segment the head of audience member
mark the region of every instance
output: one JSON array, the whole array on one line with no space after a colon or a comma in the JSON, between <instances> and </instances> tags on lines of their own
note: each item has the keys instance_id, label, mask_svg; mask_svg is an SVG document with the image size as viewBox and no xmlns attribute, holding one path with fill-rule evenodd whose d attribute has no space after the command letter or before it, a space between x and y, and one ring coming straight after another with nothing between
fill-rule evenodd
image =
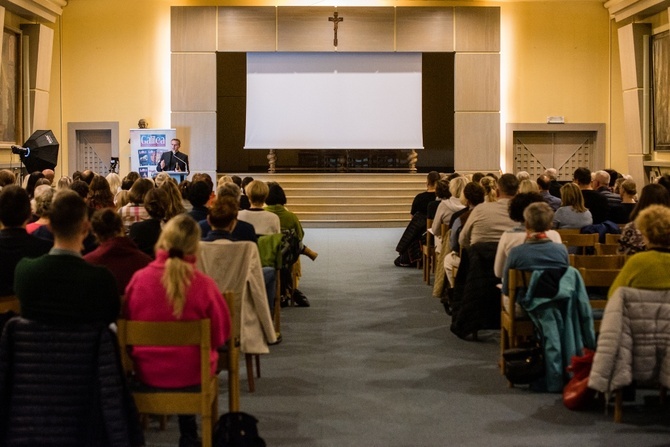
<instances>
[{"instance_id":1,"label":"head of audience member","mask_svg":"<svg viewBox=\"0 0 670 447\"><path fill-rule=\"evenodd\" d=\"M129 194L129 199L132 204L137 205L142 205L145 197L146 193L153 189L154 189L154 184L148 179L144 178L140 178L134 183L130 189Z\"/></svg>"},{"instance_id":2,"label":"head of audience member","mask_svg":"<svg viewBox=\"0 0 670 447\"><path fill-rule=\"evenodd\" d=\"M113 172L111 172L105 177L113 194L117 193L121 186L122 179L121 178L117 173Z\"/></svg>"},{"instance_id":3,"label":"head of audience member","mask_svg":"<svg viewBox=\"0 0 670 447\"><path fill-rule=\"evenodd\" d=\"M234 183L242 189L242 178L236 175L232 175L231 178L232 182Z\"/></svg>"},{"instance_id":4,"label":"head of audience member","mask_svg":"<svg viewBox=\"0 0 670 447\"><path fill-rule=\"evenodd\" d=\"M593 189L598 189L602 188L609 189L610 178L610 174L603 170L595 171L594 179L592 185Z\"/></svg>"},{"instance_id":5,"label":"head of audience member","mask_svg":"<svg viewBox=\"0 0 670 447\"><path fill-rule=\"evenodd\" d=\"M567 183L562 186L560 190L561 194L561 206L570 206L575 211L581 213L586 211L583 195L580 188L577 184L573 183Z\"/></svg>"},{"instance_id":6,"label":"head of audience member","mask_svg":"<svg viewBox=\"0 0 670 447\"><path fill-rule=\"evenodd\" d=\"M254 180L253 177L247 176L242 179L242 188L246 195L246 186Z\"/></svg>"},{"instance_id":7,"label":"head of audience member","mask_svg":"<svg viewBox=\"0 0 670 447\"><path fill-rule=\"evenodd\" d=\"M457 172L454 172L450 174L440 174L441 178L440 176L441 179L445 179L450 182L454 179L462 176L461 174Z\"/></svg>"},{"instance_id":8,"label":"head of audience member","mask_svg":"<svg viewBox=\"0 0 670 447\"><path fill-rule=\"evenodd\" d=\"M72 180L74 181L81 180L82 172L77 170L72 175Z\"/></svg>"},{"instance_id":9,"label":"head of audience member","mask_svg":"<svg viewBox=\"0 0 670 447\"><path fill-rule=\"evenodd\" d=\"M159 172L154 179L155 185L157 187L161 187L163 184L171 179L170 175L166 172Z\"/></svg>"},{"instance_id":10,"label":"head of audience member","mask_svg":"<svg viewBox=\"0 0 670 447\"><path fill-rule=\"evenodd\" d=\"M78 194L71 190L62 190L57 193L53 199L51 208L49 214L49 227L54 236L54 247L70 249L74 251L81 251L83 241L89 233L88 208L83 198Z\"/></svg>"},{"instance_id":11,"label":"head of audience member","mask_svg":"<svg viewBox=\"0 0 670 447\"><path fill-rule=\"evenodd\" d=\"M450 198L451 194L449 190L450 181L446 179L440 179L436 184L435 190L436 198L439 199L446 200Z\"/></svg>"},{"instance_id":12,"label":"head of audience member","mask_svg":"<svg viewBox=\"0 0 670 447\"><path fill-rule=\"evenodd\" d=\"M497 181L500 178L495 174L490 172L490 173L485 174L487 175L485 176L490 177Z\"/></svg>"},{"instance_id":13,"label":"head of audience member","mask_svg":"<svg viewBox=\"0 0 670 447\"><path fill-rule=\"evenodd\" d=\"M504 174L497 180L498 190L498 196L501 198L510 198L517 194L519 187L519 181L515 175L511 174Z\"/></svg>"},{"instance_id":14,"label":"head of audience member","mask_svg":"<svg viewBox=\"0 0 670 447\"><path fill-rule=\"evenodd\" d=\"M18 185L6 185L0 192L0 222L3 228L17 228L25 226L32 214L31 208L30 199L26 191Z\"/></svg>"},{"instance_id":15,"label":"head of audience member","mask_svg":"<svg viewBox=\"0 0 670 447\"><path fill-rule=\"evenodd\" d=\"M621 192L620 188L622 183L627 180L626 178L622 176L616 180L614 185L613 188L613 192L617 194L621 194Z\"/></svg>"},{"instance_id":16,"label":"head of audience member","mask_svg":"<svg viewBox=\"0 0 670 447\"><path fill-rule=\"evenodd\" d=\"M464 188L468 182L466 178L462 176L460 176L453 179L449 182L449 190L452 197L459 198L461 197Z\"/></svg>"},{"instance_id":17,"label":"head of audience member","mask_svg":"<svg viewBox=\"0 0 670 447\"><path fill-rule=\"evenodd\" d=\"M642 188L639 199L632 211L630 217L631 221L635 221L640 212L652 205L657 205L670 206L670 194L666 188L658 184L648 184Z\"/></svg>"},{"instance_id":18,"label":"head of audience member","mask_svg":"<svg viewBox=\"0 0 670 447\"><path fill-rule=\"evenodd\" d=\"M44 176L41 171L33 171L28 177L25 188L28 193L29 197L32 199L34 196L34 192L35 188L37 185L36 184L39 179L44 178Z\"/></svg>"},{"instance_id":19,"label":"head of audience member","mask_svg":"<svg viewBox=\"0 0 670 447\"><path fill-rule=\"evenodd\" d=\"M152 188L145 194L143 201L144 207L151 218L159 220L163 220L166 219L169 205L169 199L168 194L163 188Z\"/></svg>"},{"instance_id":20,"label":"head of audience member","mask_svg":"<svg viewBox=\"0 0 670 447\"><path fill-rule=\"evenodd\" d=\"M91 182L96 175L92 170L87 170L83 171L81 176L81 180L85 181L86 183L90 185Z\"/></svg>"},{"instance_id":21,"label":"head of audience member","mask_svg":"<svg viewBox=\"0 0 670 447\"><path fill-rule=\"evenodd\" d=\"M591 184L592 180L591 175L591 171L587 168L583 167L579 167L574 171L573 178L577 185L582 189L591 189Z\"/></svg>"},{"instance_id":22,"label":"head of audience member","mask_svg":"<svg viewBox=\"0 0 670 447\"><path fill-rule=\"evenodd\" d=\"M41 218L47 218L50 210L54 194L54 190L49 186L43 185L36 188L35 195L35 207L34 211L37 216Z\"/></svg>"},{"instance_id":23,"label":"head of audience member","mask_svg":"<svg viewBox=\"0 0 670 447\"><path fill-rule=\"evenodd\" d=\"M264 205L267 197L269 193L269 188L267 184L262 181L254 180L246 185L246 195L248 196L250 203L253 208L262 208Z\"/></svg>"},{"instance_id":24,"label":"head of audience member","mask_svg":"<svg viewBox=\"0 0 670 447\"><path fill-rule=\"evenodd\" d=\"M17 183L16 182L16 177L14 173L10 170L6 169L2 169L1 171L0 169L0 188L3 187Z\"/></svg>"},{"instance_id":25,"label":"head of audience member","mask_svg":"<svg viewBox=\"0 0 670 447\"><path fill-rule=\"evenodd\" d=\"M537 178L536 182L540 192L548 191L550 187L551 181L551 179L546 174L542 174Z\"/></svg>"},{"instance_id":26,"label":"head of audience member","mask_svg":"<svg viewBox=\"0 0 670 447\"><path fill-rule=\"evenodd\" d=\"M59 178L56 187L57 190L65 189L69 189L70 187L73 182L71 178L66 176Z\"/></svg>"},{"instance_id":27,"label":"head of audience member","mask_svg":"<svg viewBox=\"0 0 670 447\"><path fill-rule=\"evenodd\" d=\"M81 197L85 200L88 196L89 190L89 185L85 182L82 180L74 180L71 185L69 189L75 192Z\"/></svg>"},{"instance_id":28,"label":"head of audience member","mask_svg":"<svg viewBox=\"0 0 670 447\"><path fill-rule=\"evenodd\" d=\"M613 189L615 183L621 176L616 170L612 169L604 169L605 172L607 172L610 178L609 185L608 185L610 189Z\"/></svg>"},{"instance_id":29,"label":"head of audience member","mask_svg":"<svg viewBox=\"0 0 670 447\"><path fill-rule=\"evenodd\" d=\"M116 200L116 209L118 210L124 206L130 203L129 192L128 190L120 190L115 198Z\"/></svg>"},{"instance_id":30,"label":"head of audience member","mask_svg":"<svg viewBox=\"0 0 670 447\"><path fill-rule=\"evenodd\" d=\"M479 183L484 176L485 178L485 174L481 172L475 172L472 176L472 182L477 183Z\"/></svg>"},{"instance_id":31,"label":"head of audience member","mask_svg":"<svg viewBox=\"0 0 670 447\"><path fill-rule=\"evenodd\" d=\"M155 247L157 254L164 251L166 258L164 271L160 282L165 288L167 301L172 305L173 315L177 318L181 318L186 298L186 292L190 284L194 269L194 265L200 242L201 232L198 223L186 214L181 214L168 221L163 228Z\"/></svg>"},{"instance_id":32,"label":"head of audience member","mask_svg":"<svg viewBox=\"0 0 670 447\"><path fill-rule=\"evenodd\" d=\"M124 177L121 183L121 189L124 190L130 190L132 186L135 182L141 178L141 177L138 172L132 171L131 171Z\"/></svg>"},{"instance_id":33,"label":"head of audience member","mask_svg":"<svg viewBox=\"0 0 670 447\"><path fill-rule=\"evenodd\" d=\"M551 182L552 181L556 181L558 178L558 171L554 168L549 168L545 170L544 175L548 176Z\"/></svg>"},{"instance_id":34,"label":"head of audience member","mask_svg":"<svg viewBox=\"0 0 670 447\"><path fill-rule=\"evenodd\" d=\"M178 186L174 179L170 178L168 181L164 182L160 188L154 188L163 190L167 193L168 203L166 210L165 220L168 220L177 215L185 212L185 208L183 204L182 196Z\"/></svg>"},{"instance_id":35,"label":"head of audience member","mask_svg":"<svg viewBox=\"0 0 670 447\"><path fill-rule=\"evenodd\" d=\"M480 185L484 188L485 194L485 202L493 202L497 201L498 196L497 191L497 184L495 178L488 176L484 176L480 181Z\"/></svg>"},{"instance_id":36,"label":"head of audience member","mask_svg":"<svg viewBox=\"0 0 670 447\"><path fill-rule=\"evenodd\" d=\"M36 189L41 186L46 186L51 187L51 183L52 184L47 178L41 178L40 180L39 178L35 184L35 189Z\"/></svg>"},{"instance_id":37,"label":"head of audience member","mask_svg":"<svg viewBox=\"0 0 670 447\"><path fill-rule=\"evenodd\" d=\"M214 189L214 183L211 176L209 174L205 173L197 173L192 176L192 182L200 181L204 181L205 182L210 186L210 190L213 191Z\"/></svg>"},{"instance_id":38,"label":"head of audience member","mask_svg":"<svg viewBox=\"0 0 670 447\"><path fill-rule=\"evenodd\" d=\"M508 207L508 214L511 219L516 222L523 223L524 221L524 211L530 204L538 202L543 202L544 200L538 192L528 192L526 193L519 193L510 200Z\"/></svg>"},{"instance_id":39,"label":"head of audience member","mask_svg":"<svg viewBox=\"0 0 670 447\"><path fill-rule=\"evenodd\" d=\"M430 171L427 176L426 183L426 185L427 191L431 192L435 190L436 183L440 180L441 176L439 172L435 171Z\"/></svg>"},{"instance_id":40,"label":"head of audience member","mask_svg":"<svg viewBox=\"0 0 670 447\"><path fill-rule=\"evenodd\" d=\"M485 201L486 192L483 186L479 183L473 181L465 185L463 192L460 199L462 204L471 208L473 208L479 204Z\"/></svg>"},{"instance_id":41,"label":"head of audience member","mask_svg":"<svg viewBox=\"0 0 670 447\"><path fill-rule=\"evenodd\" d=\"M230 231L238 216L239 206L237 201L232 196L219 196L212 205L209 210L207 220L213 229L220 230Z\"/></svg>"},{"instance_id":42,"label":"head of audience member","mask_svg":"<svg viewBox=\"0 0 670 447\"><path fill-rule=\"evenodd\" d=\"M526 171L519 171L516 175L519 182L521 182L525 180L530 180L531 178L530 174Z\"/></svg>"},{"instance_id":43,"label":"head of audience member","mask_svg":"<svg viewBox=\"0 0 670 447\"><path fill-rule=\"evenodd\" d=\"M188 180L183 180L178 184L182 197L182 199L190 202L190 188L192 184L192 182Z\"/></svg>"},{"instance_id":44,"label":"head of audience member","mask_svg":"<svg viewBox=\"0 0 670 447\"><path fill-rule=\"evenodd\" d=\"M217 188L216 195L217 197L224 196L230 196L236 199L239 204L241 194L241 190L238 186L231 182L227 182Z\"/></svg>"},{"instance_id":45,"label":"head of audience member","mask_svg":"<svg viewBox=\"0 0 670 447\"><path fill-rule=\"evenodd\" d=\"M552 208L547 203L543 201L530 203L523 212L523 219L524 219L527 232L532 233L542 233L551 229L553 224L554 212Z\"/></svg>"},{"instance_id":46,"label":"head of audience member","mask_svg":"<svg viewBox=\"0 0 670 447\"><path fill-rule=\"evenodd\" d=\"M95 175L89 186L89 191L87 197L87 201L90 207L96 209L104 207L114 207L114 195L106 178L100 175Z\"/></svg>"},{"instance_id":47,"label":"head of audience member","mask_svg":"<svg viewBox=\"0 0 670 447\"><path fill-rule=\"evenodd\" d=\"M228 175L224 175L220 177L219 178L217 182L217 189L227 183L234 183L232 177Z\"/></svg>"},{"instance_id":48,"label":"head of audience member","mask_svg":"<svg viewBox=\"0 0 670 447\"><path fill-rule=\"evenodd\" d=\"M637 194L636 183L632 180L624 180L619 187L619 193L621 197L623 203L635 203L635 199Z\"/></svg>"},{"instance_id":49,"label":"head of audience member","mask_svg":"<svg viewBox=\"0 0 670 447\"><path fill-rule=\"evenodd\" d=\"M535 192L539 192L539 188L536 182L535 182L531 180L528 179L520 181L518 191L520 193Z\"/></svg>"},{"instance_id":50,"label":"head of audience member","mask_svg":"<svg viewBox=\"0 0 670 447\"><path fill-rule=\"evenodd\" d=\"M50 184L54 184L53 183L55 176L55 172L51 169L44 169L42 172L44 176L48 181L49 179Z\"/></svg>"},{"instance_id":51,"label":"head of audience member","mask_svg":"<svg viewBox=\"0 0 670 447\"><path fill-rule=\"evenodd\" d=\"M92 230L98 241L102 243L117 237L121 237L125 235L122 220L119 214L110 208L104 208L94 212L91 218L91 224Z\"/></svg>"},{"instance_id":52,"label":"head of audience member","mask_svg":"<svg viewBox=\"0 0 670 447\"><path fill-rule=\"evenodd\" d=\"M268 195L265 202L267 206L280 205L284 205L288 202L284 191L282 187L278 183L274 182L269 182L268 185L269 190Z\"/></svg>"},{"instance_id":53,"label":"head of audience member","mask_svg":"<svg viewBox=\"0 0 670 447\"><path fill-rule=\"evenodd\" d=\"M188 199L194 207L204 207L210 199L211 194L211 190L210 185L203 181L197 181L192 183L188 189Z\"/></svg>"},{"instance_id":54,"label":"head of audience member","mask_svg":"<svg viewBox=\"0 0 670 447\"><path fill-rule=\"evenodd\" d=\"M670 249L670 208L662 205L651 205L639 213L634 222L636 227L641 233L645 241L646 248L657 248Z\"/></svg>"}]
</instances>

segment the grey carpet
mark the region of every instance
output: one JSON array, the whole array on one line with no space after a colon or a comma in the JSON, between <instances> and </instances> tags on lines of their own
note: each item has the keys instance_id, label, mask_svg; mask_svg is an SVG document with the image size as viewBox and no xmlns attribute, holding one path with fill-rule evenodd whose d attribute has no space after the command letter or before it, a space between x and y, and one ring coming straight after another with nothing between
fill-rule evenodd
<instances>
[{"instance_id":1,"label":"grey carpet","mask_svg":"<svg viewBox=\"0 0 670 447\"><path fill-rule=\"evenodd\" d=\"M478 343L459 340L449 332L449 320L438 300L432 299L432 288L424 284L421 270L394 267L395 247L402 229L307 229L305 242L320 255L314 263L303 256L303 277L300 288L310 299L312 308L287 308L282 311L283 342L261 359L262 377L256 381L256 393L248 393L245 379L242 384L241 409L259 418L258 430L269 446L576 446L670 446L670 410L658 406L656 392L639 392L637 401L624 407L624 424L613 424L611 411L606 415L601 407L589 411L573 412L563 407L560 395L535 393L521 387L510 389L498 370L499 334L494 331L486 332ZM149 446L176 445L178 437L176 418L170 418L167 431L160 432L153 423L146 433ZM224 386L220 398L220 411L227 410L227 393Z\"/></svg>"}]
</instances>

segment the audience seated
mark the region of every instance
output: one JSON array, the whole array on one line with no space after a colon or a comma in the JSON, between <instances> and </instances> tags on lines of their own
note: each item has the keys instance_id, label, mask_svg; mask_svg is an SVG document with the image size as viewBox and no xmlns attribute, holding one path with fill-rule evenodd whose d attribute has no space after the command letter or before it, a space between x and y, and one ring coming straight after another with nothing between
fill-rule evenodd
<instances>
[{"instance_id":1,"label":"audience seated","mask_svg":"<svg viewBox=\"0 0 670 447\"><path fill-rule=\"evenodd\" d=\"M435 190L436 199L430 202L427 207L427 219L434 219L438 208L440 204L443 200L448 200L451 196L449 189L450 180L446 178L442 178L436 183Z\"/></svg>"},{"instance_id":2,"label":"audience seated","mask_svg":"<svg viewBox=\"0 0 670 447\"><path fill-rule=\"evenodd\" d=\"M630 222L630 216L636 204L637 193L636 184L633 180L623 180L619 187L621 202L617 205L611 207L610 214L610 220L618 224L624 224Z\"/></svg>"},{"instance_id":3,"label":"audience seated","mask_svg":"<svg viewBox=\"0 0 670 447\"><path fill-rule=\"evenodd\" d=\"M105 208L109 208L113 209L115 207L113 194L109 184L105 177L96 174L91 181L86 201L91 213L97 210Z\"/></svg>"},{"instance_id":4,"label":"audience seated","mask_svg":"<svg viewBox=\"0 0 670 447\"><path fill-rule=\"evenodd\" d=\"M670 208L666 205L652 204L638 211L633 224L646 242L644 251L636 254L627 260L620 272L612 284L609 291L610 296L621 286L642 289L670 289L670 235ZM644 187L655 186L654 183Z\"/></svg>"},{"instance_id":5,"label":"audience seated","mask_svg":"<svg viewBox=\"0 0 670 447\"><path fill-rule=\"evenodd\" d=\"M39 171L34 171L26 178L25 183L25 189L31 199L35 198L34 197L34 193L37 181L45 176Z\"/></svg>"},{"instance_id":6,"label":"audience seated","mask_svg":"<svg viewBox=\"0 0 670 447\"><path fill-rule=\"evenodd\" d=\"M555 196L550 193L551 181L548 175L544 174L539 176L537 180L539 191L543 198L552 208L555 212L561 205L561 199Z\"/></svg>"},{"instance_id":7,"label":"audience seated","mask_svg":"<svg viewBox=\"0 0 670 447\"><path fill-rule=\"evenodd\" d=\"M618 242L619 246L617 250L619 254L631 255L638 252L645 250L645 242L642 234L636 226L635 221L639 214L645 209L652 205L657 205L670 206L670 194L666 188L659 184L649 184L642 188L640 198L630 215L631 222L626 225L622 230L622 234Z\"/></svg>"},{"instance_id":8,"label":"audience seated","mask_svg":"<svg viewBox=\"0 0 670 447\"><path fill-rule=\"evenodd\" d=\"M576 169L573 175L574 179L582 193L584 200L584 205L591 213L593 220L593 224L600 224L609 218L609 203L606 197L598 192L593 190L592 186L591 171L587 168L580 167Z\"/></svg>"},{"instance_id":9,"label":"audience seated","mask_svg":"<svg viewBox=\"0 0 670 447\"><path fill-rule=\"evenodd\" d=\"M267 211L263 208L269 192L269 187L264 182L255 180L246 185L247 196L251 206L247 209L241 209L238 214L238 219L253 225L256 235L275 234L281 232L281 227L279 217L274 213Z\"/></svg>"},{"instance_id":10,"label":"audience seated","mask_svg":"<svg viewBox=\"0 0 670 447\"><path fill-rule=\"evenodd\" d=\"M48 186L41 186L36 189L36 196L34 200L34 214L37 219L31 222L26 225L26 230L29 234L33 234L40 227L48 224L49 222L48 214L54 194L54 190Z\"/></svg>"},{"instance_id":11,"label":"audience seated","mask_svg":"<svg viewBox=\"0 0 670 447\"><path fill-rule=\"evenodd\" d=\"M525 221L525 215L524 210L531 204L539 202L545 203L542 196L538 193L518 193L509 203L509 217L514 221L519 223L519 225L503 233L498 244L494 265L494 272L497 278L502 278L504 267L509 254L513 248L522 244L527 240L528 236ZM554 230L549 229L545 233L547 238L555 243L562 244L561 236ZM553 209L551 215L553 220Z\"/></svg>"},{"instance_id":12,"label":"audience seated","mask_svg":"<svg viewBox=\"0 0 670 447\"><path fill-rule=\"evenodd\" d=\"M549 168L544 171L543 175L546 175L550 180L549 190L550 194L560 199L561 198L560 189L562 185L558 180L558 171L554 168Z\"/></svg>"},{"instance_id":13,"label":"audience seated","mask_svg":"<svg viewBox=\"0 0 670 447\"><path fill-rule=\"evenodd\" d=\"M223 345L230 334L230 314L214 280L195 269L195 262L199 247L200 231L196 222L187 215L178 215L167 223L157 244L156 260L134 274L126 289L123 315L129 320L152 321L181 321L211 319L211 371L215 375L218 356L217 348ZM182 388L200 385L200 351L196 346L169 347L135 346L131 352L138 380L147 385L160 388ZM197 422L194 415L179 415L180 446L198 446Z\"/></svg>"},{"instance_id":14,"label":"audience seated","mask_svg":"<svg viewBox=\"0 0 670 447\"><path fill-rule=\"evenodd\" d=\"M255 232L252 239L237 239L232 236L232 229L237 225L238 207L238 202L232 197L225 195L217 198L210 208L207 220L212 228L206 236L201 239L205 242L210 242L221 239L225 239L233 241L240 240L248 240L255 243ZM253 235L247 235L250 237Z\"/></svg>"},{"instance_id":15,"label":"audience seated","mask_svg":"<svg viewBox=\"0 0 670 447\"><path fill-rule=\"evenodd\" d=\"M92 264L107 267L115 277L119 295L123 295L126 287L135 272L149 264L153 260L150 256L138 249L134 242L125 234L120 216L113 209L105 208L95 212L90 220L93 231L99 242L99 247L84 256L84 260Z\"/></svg>"},{"instance_id":16,"label":"audience seated","mask_svg":"<svg viewBox=\"0 0 670 447\"><path fill-rule=\"evenodd\" d=\"M50 224L54 237L54 248L47 254L34 259L24 258L17 264L15 278L15 291L20 302L22 315L26 318L50 324L112 323L119 316L120 302L115 278L106 268L92 265L82 259L80 252L84 240L89 233L88 209L83 199L72 191L64 190L58 192L53 201L50 213Z\"/></svg>"},{"instance_id":17,"label":"audience seated","mask_svg":"<svg viewBox=\"0 0 670 447\"><path fill-rule=\"evenodd\" d=\"M162 226L166 219L167 208L169 204L169 200L167 192L161 188L153 188L148 191L143 200L144 205L143 209L147 212L150 218L134 223L130 226L129 237L137 246L140 250L153 258L155 255L155 245L159 238L162 228Z\"/></svg>"},{"instance_id":18,"label":"audience seated","mask_svg":"<svg viewBox=\"0 0 670 447\"><path fill-rule=\"evenodd\" d=\"M0 172L0 189L6 186L11 185L16 183L16 177L14 173L10 170L8 169L1 169Z\"/></svg>"},{"instance_id":19,"label":"audience seated","mask_svg":"<svg viewBox=\"0 0 670 447\"><path fill-rule=\"evenodd\" d=\"M257 240L254 227L250 224L236 219L235 224L231 231L231 237L235 240L246 240L256 242ZM226 182L217 189L215 198L209 202L209 209L214 205L215 201L227 196L232 197L237 204L239 210L239 201L241 194L240 188L232 182ZM211 226L207 220L202 220L199 223L201 229L202 237L206 238L211 229Z\"/></svg>"},{"instance_id":20,"label":"audience seated","mask_svg":"<svg viewBox=\"0 0 670 447\"><path fill-rule=\"evenodd\" d=\"M451 180L449 183L450 199L442 200L438 206L432 226L432 231L435 237L436 243L436 250L439 254L441 247L441 225L443 224L448 225L451 221L453 214L465 208L465 206L461 200L461 196L464 189L468 182L465 177L460 176Z\"/></svg>"},{"instance_id":21,"label":"audience seated","mask_svg":"<svg viewBox=\"0 0 670 447\"><path fill-rule=\"evenodd\" d=\"M133 183L129 191L129 203L119 209L119 213L121 216L126 233L127 235L132 224L140 221L149 219L150 217L143 204L144 198L147 192L155 188L150 179L144 179L140 178Z\"/></svg>"},{"instance_id":22,"label":"audience seated","mask_svg":"<svg viewBox=\"0 0 670 447\"><path fill-rule=\"evenodd\" d=\"M118 174L114 172L111 172L105 176L106 179L108 183L113 196L116 196L117 192L121 189L121 186L122 180Z\"/></svg>"},{"instance_id":23,"label":"audience seated","mask_svg":"<svg viewBox=\"0 0 670 447\"><path fill-rule=\"evenodd\" d=\"M610 207L618 205L621 203L621 199L620 195L613 192L610 187L610 182L611 178L609 173L604 170L595 171L594 180L592 184L592 188L607 198Z\"/></svg>"},{"instance_id":24,"label":"audience seated","mask_svg":"<svg viewBox=\"0 0 670 447\"><path fill-rule=\"evenodd\" d=\"M183 204L183 199L179 187L174 179L171 178L162 184L159 188L167 193L167 204L165 212L165 221L169 220L175 216L187 212Z\"/></svg>"},{"instance_id":25,"label":"audience seated","mask_svg":"<svg viewBox=\"0 0 670 447\"><path fill-rule=\"evenodd\" d=\"M482 178L479 183L484 187L485 193L485 202L495 202L498 200L497 187L497 180L493 177L487 175Z\"/></svg>"},{"instance_id":26,"label":"audience seated","mask_svg":"<svg viewBox=\"0 0 670 447\"><path fill-rule=\"evenodd\" d=\"M536 182L529 179L525 179L520 181L518 191L520 193L539 192L539 188Z\"/></svg>"},{"instance_id":27,"label":"audience seated","mask_svg":"<svg viewBox=\"0 0 670 447\"><path fill-rule=\"evenodd\" d=\"M52 246L51 242L30 235L25 231L25 226L30 216L30 202L27 192L18 185L6 185L0 192L0 222L3 226L0 230L0 296L14 295L14 275L15 267L22 258L27 257L31 258L41 256L49 252Z\"/></svg>"},{"instance_id":28,"label":"audience seated","mask_svg":"<svg viewBox=\"0 0 670 447\"><path fill-rule=\"evenodd\" d=\"M581 228L585 226L593 224L593 220L591 212L585 207L583 194L579 187L574 183L567 183L561 187L561 205L555 213L553 222L554 228L560 229L567 228Z\"/></svg>"},{"instance_id":29,"label":"audience seated","mask_svg":"<svg viewBox=\"0 0 670 447\"><path fill-rule=\"evenodd\" d=\"M207 218L208 212L207 204L210 198L211 192L210 185L203 181L192 182L188 187L188 200L191 205L191 210L187 212L197 223Z\"/></svg>"}]
</instances>

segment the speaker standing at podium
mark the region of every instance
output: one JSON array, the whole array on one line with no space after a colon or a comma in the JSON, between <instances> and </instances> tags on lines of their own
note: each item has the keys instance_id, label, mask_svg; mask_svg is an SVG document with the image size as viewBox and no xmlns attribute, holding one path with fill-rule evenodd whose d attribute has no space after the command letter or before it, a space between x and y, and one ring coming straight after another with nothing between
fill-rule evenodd
<instances>
[{"instance_id":1,"label":"speaker standing at podium","mask_svg":"<svg viewBox=\"0 0 670 447\"><path fill-rule=\"evenodd\" d=\"M173 171L188 172L188 156L185 154L179 151L181 143L179 139L172 139L171 144L172 150L164 152L161 156L161 158L156 167L156 172L167 171Z\"/></svg>"}]
</instances>

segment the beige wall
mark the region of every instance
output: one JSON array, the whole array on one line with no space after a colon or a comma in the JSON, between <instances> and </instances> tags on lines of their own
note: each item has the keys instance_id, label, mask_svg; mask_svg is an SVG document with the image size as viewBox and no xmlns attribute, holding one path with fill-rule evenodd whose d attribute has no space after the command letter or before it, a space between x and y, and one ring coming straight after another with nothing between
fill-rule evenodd
<instances>
[{"instance_id":1,"label":"beige wall","mask_svg":"<svg viewBox=\"0 0 670 447\"><path fill-rule=\"evenodd\" d=\"M147 118L152 127L170 126L170 6L199 5L238 5L243 2L154 0L70 0L56 31L57 48L54 53L50 114L49 119L62 144L63 153L67 152L66 131L68 122L119 121L121 174L129 170L127 129L135 127L139 118ZM502 95L501 142L505 142L504 131L506 122L545 122L548 115L564 115L567 122L607 123L607 158L615 169L626 170L627 162L623 144L618 57L611 58L610 36L616 40L616 33L611 33L607 12L600 1L562 2L516 2L481 2L487 6L500 6L502 15L502 53L501 57ZM452 2L425 2L431 6L456 4ZM299 2L285 2L281 4L303 4ZM253 4L276 4L258 1ZM505 150L500 147L501 158Z\"/></svg>"}]
</instances>

